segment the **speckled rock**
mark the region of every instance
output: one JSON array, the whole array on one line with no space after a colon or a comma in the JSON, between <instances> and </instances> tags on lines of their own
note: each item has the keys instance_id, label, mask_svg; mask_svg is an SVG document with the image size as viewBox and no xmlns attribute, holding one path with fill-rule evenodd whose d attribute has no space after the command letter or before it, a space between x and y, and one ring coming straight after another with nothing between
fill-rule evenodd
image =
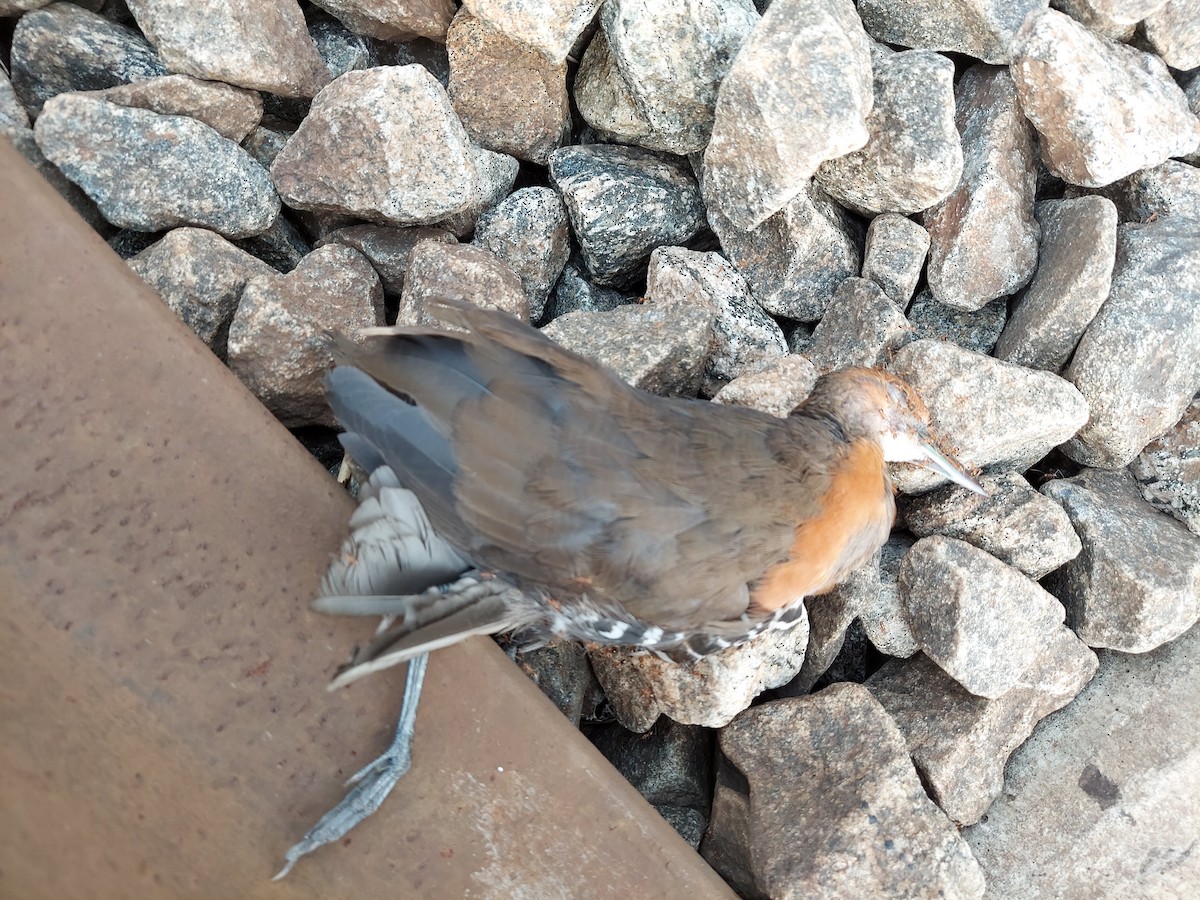
<instances>
[{"instance_id":1,"label":"speckled rock","mask_svg":"<svg viewBox=\"0 0 1200 900\"><path fill-rule=\"evenodd\" d=\"M1122 225L1118 230L1116 260L1109 297L1086 331L1064 376L1086 396L1092 414L1088 423L1064 449L1071 458L1087 466L1124 467L1154 438L1180 419L1200 383L1200 220L1174 216L1143 225Z\"/></svg>"},{"instance_id":2,"label":"speckled rock","mask_svg":"<svg viewBox=\"0 0 1200 900\"><path fill-rule=\"evenodd\" d=\"M919 293L908 308L907 317L916 338L948 341L973 352L987 355L993 351L1005 325L1008 306L1006 298L999 298L976 310L955 309L940 302L927 290Z\"/></svg>"},{"instance_id":3,"label":"speckled rock","mask_svg":"<svg viewBox=\"0 0 1200 900\"><path fill-rule=\"evenodd\" d=\"M228 361L233 373L288 427L318 424L332 427L336 424L326 398L324 375L333 362L323 332L333 329L352 335L356 330L384 324L383 292L377 275L363 256L349 247L331 246L315 250L288 275L269 274L250 279L243 290L241 300L229 330Z\"/></svg>"},{"instance_id":4,"label":"speckled rock","mask_svg":"<svg viewBox=\"0 0 1200 900\"><path fill-rule=\"evenodd\" d=\"M469 206L479 182L471 146L442 86L419 65L350 72L337 79L314 99L310 113L277 157L270 171L286 204L300 209L354 216L389 225L432 224Z\"/></svg>"},{"instance_id":5,"label":"speckled rock","mask_svg":"<svg viewBox=\"0 0 1200 900\"><path fill-rule=\"evenodd\" d=\"M435 324L440 320L428 312L428 301L452 299L504 311L526 323L530 321L529 302L519 277L492 252L475 246L423 240L410 253L396 323L403 326Z\"/></svg>"},{"instance_id":6,"label":"speckled rock","mask_svg":"<svg viewBox=\"0 0 1200 900\"><path fill-rule=\"evenodd\" d=\"M673 663L627 648L591 648L588 655L617 720L625 727L639 733L647 731L662 714L682 724L722 727L750 705L751 701L763 691L787 683L801 668L808 636L807 619L802 617L794 628L766 632L743 645L713 654L690 664Z\"/></svg>"},{"instance_id":7,"label":"speckled rock","mask_svg":"<svg viewBox=\"0 0 1200 900\"><path fill-rule=\"evenodd\" d=\"M176 228L128 261L129 265L163 300L221 359L225 358L229 327L246 284L251 278L275 276L275 272L270 266L229 242L216 233L201 228Z\"/></svg>"},{"instance_id":8,"label":"speckled rock","mask_svg":"<svg viewBox=\"0 0 1200 900\"><path fill-rule=\"evenodd\" d=\"M617 285L628 280L656 247L682 245L704 226L704 208L695 178L686 164L674 158L637 148L595 145L567 147L556 151L550 158L550 177L564 198L577 241L588 267L599 283Z\"/></svg>"},{"instance_id":9,"label":"speckled rock","mask_svg":"<svg viewBox=\"0 0 1200 900\"><path fill-rule=\"evenodd\" d=\"M875 282L861 278L848 278L838 289L812 336L812 340L805 354L821 374L853 366L877 367L887 363L897 349L912 339L912 330L904 315Z\"/></svg>"},{"instance_id":10,"label":"speckled rock","mask_svg":"<svg viewBox=\"0 0 1200 900\"><path fill-rule=\"evenodd\" d=\"M963 178L947 199L925 212L923 222L932 239L927 270L930 290L941 303L965 310L976 310L997 297L1009 295L1027 283L1035 270L1038 250L1039 228L1033 213L1036 172L1036 153L1033 129L1022 115L1013 83L1006 69L978 65L965 72L956 89L957 123L961 134L964 163Z\"/></svg>"},{"instance_id":11,"label":"speckled rock","mask_svg":"<svg viewBox=\"0 0 1200 900\"><path fill-rule=\"evenodd\" d=\"M889 895L982 898L985 881L957 830L925 794L896 724L863 686L839 683L813 696L778 701L749 710L721 733L720 747L737 772L719 778L712 823L700 851L736 886L754 896L828 898ZM741 873L730 873L727 861L741 858L747 865ZM726 793L741 794L741 803L731 802Z\"/></svg>"},{"instance_id":12,"label":"speckled rock","mask_svg":"<svg viewBox=\"0 0 1200 900\"><path fill-rule=\"evenodd\" d=\"M293 98L312 98L331 78L306 28L304 17L297 4L288 0L264 0L255 4L253 16L236 0L211 0L199 6L186 0L126 0L129 8L141 29L171 71Z\"/></svg>"},{"instance_id":13,"label":"speckled rock","mask_svg":"<svg viewBox=\"0 0 1200 900\"><path fill-rule=\"evenodd\" d=\"M1099 188L1142 168L1157 165L1168 158L1194 152L1200 142L1200 121L1189 111L1184 95L1158 57L1095 35L1065 15L1053 10L1044 10L1029 17L1021 29L1019 53L1011 68L1024 114L1039 132L1042 157L1052 173L1072 184Z\"/></svg>"},{"instance_id":14,"label":"speckled rock","mask_svg":"<svg viewBox=\"0 0 1200 900\"><path fill-rule=\"evenodd\" d=\"M881 549L879 557L879 586L872 603L859 610L858 620L868 639L880 652L893 657L907 658L919 652L920 646L913 634L900 597L899 574L903 559L915 543L911 536L901 531L894 531Z\"/></svg>"},{"instance_id":15,"label":"speckled rock","mask_svg":"<svg viewBox=\"0 0 1200 900\"><path fill-rule=\"evenodd\" d=\"M1006 760L1046 715L1067 705L1091 679L1097 668L1097 656L1065 627L1057 626L1011 689L998 698L988 699L972 695L925 656L889 661L864 684L884 707L902 732L914 762L935 801L956 824L972 824L982 819L993 801L1003 793Z\"/></svg>"},{"instance_id":16,"label":"speckled rock","mask_svg":"<svg viewBox=\"0 0 1200 900\"><path fill-rule=\"evenodd\" d=\"M46 101L60 93L72 91L90 91L167 74L167 69L152 46L135 31L73 4L63 2L23 15L17 22L12 34L11 55L12 84L21 102L32 115L37 116Z\"/></svg>"},{"instance_id":17,"label":"speckled rock","mask_svg":"<svg viewBox=\"0 0 1200 900\"><path fill-rule=\"evenodd\" d=\"M710 204L708 211L709 224L720 240L722 249L745 277L755 298L765 310L773 315L808 322L819 321L841 282L859 273L862 256L862 229L846 211L815 185L802 190L783 210L750 231L739 229Z\"/></svg>"},{"instance_id":18,"label":"speckled rock","mask_svg":"<svg viewBox=\"0 0 1200 900\"><path fill-rule=\"evenodd\" d=\"M314 0L314 4L324 9L336 17L355 33L385 41L408 41L421 37L442 42L456 8L452 0Z\"/></svg>"},{"instance_id":19,"label":"speckled rock","mask_svg":"<svg viewBox=\"0 0 1200 900\"><path fill-rule=\"evenodd\" d=\"M465 237L475 230L480 217L503 201L512 191L519 169L519 161L514 157L493 151L473 143L470 148L470 157L476 173L475 186L466 207L438 222L437 226L450 232L460 239Z\"/></svg>"},{"instance_id":20,"label":"speckled rock","mask_svg":"<svg viewBox=\"0 0 1200 900\"><path fill-rule=\"evenodd\" d=\"M844 0L776 0L741 48L720 88L711 138L704 156L704 192L708 202L739 229L752 230L785 207L803 188L820 163L864 146L870 136L865 124L873 100L870 42L852 5Z\"/></svg>"},{"instance_id":21,"label":"speckled rock","mask_svg":"<svg viewBox=\"0 0 1200 900\"><path fill-rule=\"evenodd\" d=\"M960 460L968 466L986 467L992 471L1022 471L1076 433L1088 419L1088 406L1082 395L1069 382L1052 374L1012 365L940 341L920 340L904 346L889 368L916 388L929 405L934 432L953 439ZM945 482L929 471L902 464L896 467L894 478L901 491L922 492Z\"/></svg>"},{"instance_id":22,"label":"speckled rock","mask_svg":"<svg viewBox=\"0 0 1200 900\"><path fill-rule=\"evenodd\" d=\"M1108 647L1130 653L1143 653L1178 637L1200 618L1200 539L1183 525L1145 502L1128 472L1090 469L1073 478L1051 481L1042 486L1042 492L1063 505L1083 543L1082 553L1052 576L1046 583L1067 608L1067 623L1089 647Z\"/></svg>"},{"instance_id":23,"label":"speckled rock","mask_svg":"<svg viewBox=\"0 0 1200 900\"><path fill-rule=\"evenodd\" d=\"M571 128L565 62L552 63L537 51L492 28L465 12L460 12L455 18L446 37L450 66L449 95L464 127L473 140L490 149L543 165L547 164L550 154L568 139Z\"/></svg>"},{"instance_id":24,"label":"speckled rock","mask_svg":"<svg viewBox=\"0 0 1200 900\"><path fill-rule=\"evenodd\" d=\"M529 302L531 320L536 322L542 318L548 298L570 255L570 245L566 207L557 193L548 187L527 187L514 192L494 207L481 215L476 225L473 243L494 253L520 276Z\"/></svg>"},{"instance_id":25,"label":"speckled rock","mask_svg":"<svg viewBox=\"0 0 1200 900\"><path fill-rule=\"evenodd\" d=\"M945 199L957 185L963 170L963 154L955 122L954 65L949 59L930 51L916 50L877 58L874 69L874 107L865 121L871 137L865 147L821 164L814 175L817 182L841 204L865 216L885 212L912 213L922 211Z\"/></svg>"},{"instance_id":26,"label":"speckled rock","mask_svg":"<svg viewBox=\"0 0 1200 900\"><path fill-rule=\"evenodd\" d=\"M582 116L604 140L684 155L705 148L711 132L718 87L742 43L760 19L750 0L683 0L668 4L645 3L638 0L610 0L601 7L600 27L583 57L574 83L574 96Z\"/></svg>"},{"instance_id":27,"label":"speckled rock","mask_svg":"<svg viewBox=\"0 0 1200 900\"><path fill-rule=\"evenodd\" d=\"M1037 272L996 344L995 356L1004 360L1057 373L1065 367L1085 330L1109 294L1116 251L1117 211L1112 202L1098 195L1068 200L1052 200L1039 203L1034 211L1043 230Z\"/></svg>"},{"instance_id":28,"label":"speckled rock","mask_svg":"<svg viewBox=\"0 0 1200 900\"><path fill-rule=\"evenodd\" d=\"M1190 70L1200 67L1200 3L1195 0L1169 0L1147 16L1142 25L1147 40L1167 65L1176 70Z\"/></svg>"},{"instance_id":29,"label":"speckled rock","mask_svg":"<svg viewBox=\"0 0 1200 900\"><path fill-rule=\"evenodd\" d=\"M603 312L631 302L635 299L623 292L597 284L580 258L576 256L568 260L555 286L544 313L544 320L548 322L574 311Z\"/></svg>"},{"instance_id":30,"label":"speckled rock","mask_svg":"<svg viewBox=\"0 0 1200 900\"><path fill-rule=\"evenodd\" d=\"M267 230L280 211L280 200L267 172L239 146L198 121L184 116L164 116L145 110L121 106L83 94L61 94L48 101L34 129L41 151L94 201L111 224L143 231L158 231L182 224L208 228L229 237L246 237ZM127 176L131 169L139 174L135 180Z\"/></svg>"},{"instance_id":31,"label":"speckled rock","mask_svg":"<svg viewBox=\"0 0 1200 900\"><path fill-rule=\"evenodd\" d=\"M552 62L562 64L580 36L592 21L601 4L601 0L464 0L463 7L476 17L498 31L541 52Z\"/></svg>"},{"instance_id":32,"label":"speckled rock","mask_svg":"<svg viewBox=\"0 0 1200 900\"><path fill-rule=\"evenodd\" d=\"M1130 471L1139 484L1143 497L1156 508L1169 513L1184 524L1195 534L1200 535L1200 400L1193 400L1178 423L1148 444L1130 466Z\"/></svg>"},{"instance_id":33,"label":"speckled rock","mask_svg":"<svg viewBox=\"0 0 1200 900\"><path fill-rule=\"evenodd\" d=\"M404 228L370 225L356 225L335 230L317 241L317 247L333 244L341 244L359 251L369 260L380 277L386 297L398 301L401 295L411 252L422 241L433 241L443 243L456 243L456 237L443 229L418 226Z\"/></svg>"},{"instance_id":34,"label":"speckled rock","mask_svg":"<svg viewBox=\"0 0 1200 900\"><path fill-rule=\"evenodd\" d=\"M185 75L171 75L148 79L95 92L91 96L124 106L143 108L160 114L189 116L211 127L224 137L239 144L259 122L263 111L262 101L257 93L217 82L205 81Z\"/></svg>"},{"instance_id":35,"label":"speckled rock","mask_svg":"<svg viewBox=\"0 0 1200 900\"><path fill-rule=\"evenodd\" d=\"M1136 172L1121 182L1119 203L1125 220L1144 223L1155 219L1173 215L1179 215L1200 219L1200 167L1175 160L1168 160L1160 165Z\"/></svg>"},{"instance_id":36,"label":"speckled rock","mask_svg":"<svg viewBox=\"0 0 1200 900\"><path fill-rule=\"evenodd\" d=\"M907 309L923 269L930 242L929 234L920 224L900 214L886 213L873 218L867 230L862 267L862 277L875 281L902 311Z\"/></svg>"},{"instance_id":37,"label":"speckled rock","mask_svg":"<svg viewBox=\"0 0 1200 900\"><path fill-rule=\"evenodd\" d=\"M556 318L542 330L545 334L569 349L595 359L611 368L629 383L656 394L693 397L699 390L709 355L713 352L717 308L714 302L703 295L695 295L687 302L643 303L620 306L605 312L576 311Z\"/></svg>"},{"instance_id":38,"label":"speckled rock","mask_svg":"<svg viewBox=\"0 0 1200 900\"><path fill-rule=\"evenodd\" d=\"M982 550L958 539L937 536L920 539L905 557L900 570L900 593L912 632L923 651L960 684L974 695L996 699L1014 687L1064 621L1063 605L1032 580Z\"/></svg>"},{"instance_id":39,"label":"speckled rock","mask_svg":"<svg viewBox=\"0 0 1200 900\"><path fill-rule=\"evenodd\" d=\"M741 375L724 386L711 400L716 403L749 407L784 418L808 396L818 376L815 367L804 356L790 355L772 358L756 371Z\"/></svg>"},{"instance_id":40,"label":"speckled rock","mask_svg":"<svg viewBox=\"0 0 1200 900\"><path fill-rule=\"evenodd\" d=\"M941 0L859 0L858 9L867 30L876 40L908 47L959 52L996 65L1008 63L1013 59L1016 34L1027 14L1047 5L1047 0L956 0L952 3Z\"/></svg>"},{"instance_id":41,"label":"speckled rock","mask_svg":"<svg viewBox=\"0 0 1200 900\"><path fill-rule=\"evenodd\" d=\"M1042 495L1018 473L982 474L977 480L989 495L981 496L954 485L904 500L902 513L905 524L918 538L939 535L964 541L983 550L1037 581L1078 555L1082 545L1062 507Z\"/></svg>"},{"instance_id":42,"label":"speckled rock","mask_svg":"<svg viewBox=\"0 0 1200 900\"><path fill-rule=\"evenodd\" d=\"M780 326L756 304L744 279L731 264L719 254L692 251L678 247L656 249L651 256L646 292L647 299L656 302L683 304L699 302L715 306L717 313L714 325L714 347L705 369L702 393L710 397L732 379L745 372L754 370L769 359L787 355L787 344Z\"/></svg>"}]
</instances>

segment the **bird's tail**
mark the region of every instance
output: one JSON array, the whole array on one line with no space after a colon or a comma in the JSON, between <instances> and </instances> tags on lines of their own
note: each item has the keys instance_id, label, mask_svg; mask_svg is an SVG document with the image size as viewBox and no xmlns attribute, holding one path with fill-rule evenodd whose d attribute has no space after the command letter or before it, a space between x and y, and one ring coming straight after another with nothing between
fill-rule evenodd
<instances>
[{"instance_id":1,"label":"bird's tail","mask_svg":"<svg viewBox=\"0 0 1200 900\"><path fill-rule=\"evenodd\" d=\"M471 635L495 633L522 624L514 621L511 585L478 572L433 530L417 497L400 486L393 472L385 466L376 469L361 490L357 509L350 519L351 532L326 573L313 608L320 612L343 615L376 615L385 617L386 625L368 644L357 649L351 661L339 670L330 687L339 687L375 671L395 665L421 653L452 644Z\"/></svg>"}]
</instances>

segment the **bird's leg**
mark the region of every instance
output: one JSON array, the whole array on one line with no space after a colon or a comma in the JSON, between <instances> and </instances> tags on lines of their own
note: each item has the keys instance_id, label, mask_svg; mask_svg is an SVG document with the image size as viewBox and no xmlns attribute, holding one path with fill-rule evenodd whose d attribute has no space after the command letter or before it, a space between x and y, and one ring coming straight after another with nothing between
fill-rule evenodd
<instances>
[{"instance_id":1,"label":"bird's leg","mask_svg":"<svg viewBox=\"0 0 1200 900\"><path fill-rule=\"evenodd\" d=\"M301 857L329 843L335 842L377 810L399 780L410 769L416 714L428 661L428 653L422 653L409 661L399 720L393 740L384 753L353 775L346 783L351 788L342 800L326 813L285 855L285 865L273 880L283 879Z\"/></svg>"}]
</instances>

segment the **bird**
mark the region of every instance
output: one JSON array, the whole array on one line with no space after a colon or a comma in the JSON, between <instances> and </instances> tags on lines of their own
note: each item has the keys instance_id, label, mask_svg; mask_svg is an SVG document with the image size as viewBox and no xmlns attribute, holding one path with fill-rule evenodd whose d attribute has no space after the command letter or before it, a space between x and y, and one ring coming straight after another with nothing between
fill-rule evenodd
<instances>
[{"instance_id":1,"label":"bird","mask_svg":"<svg viewBox=\"0 0 1200 900\"><path fill-rule=\"evenodd\" d=\"M517 631L532 641L560 636L595 645L630 646L684 663L743 643L770 629L792 627L803 614L803 601L830 590L869 559L889 536L896 510L888 462L916 462L973 491L984 491L935 437L926 404L908 383L882 369L849 368L819 377L808 398L783 419L756 410L647 393L509 315L458 300L430 303L441 327L370 329L359 340L329 335L335 366L327 375L327 392L347 455L366 476L347 541L331 563L313 606L322 613L382 616L380 630L334 675L333 687L411 659L396 742L354 778L351 794L289 851L283 875L301 855L335 839L375 809L410 763L412 722L428 652L474 635Z\"/></svg>"}]
</instances>

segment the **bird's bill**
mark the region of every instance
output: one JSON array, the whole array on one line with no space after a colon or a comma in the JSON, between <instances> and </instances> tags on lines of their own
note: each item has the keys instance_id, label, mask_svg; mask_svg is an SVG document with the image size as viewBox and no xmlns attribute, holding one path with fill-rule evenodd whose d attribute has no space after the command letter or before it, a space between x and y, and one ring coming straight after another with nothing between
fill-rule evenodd
<instances>
[{"instance_id":1,"label":"bird's bill","mask_svg":"<svg viewBox=\"0 0 1200 900\"><path fill-rule=\"evenodd\" d=\"M949 479L955 483L982 496L987 496L986 490L963 470L961 465L942 452L931 440L921 440L920 445L920 450L924 457L923 462L931 469Z\"/></svg>"}]
</instances>

